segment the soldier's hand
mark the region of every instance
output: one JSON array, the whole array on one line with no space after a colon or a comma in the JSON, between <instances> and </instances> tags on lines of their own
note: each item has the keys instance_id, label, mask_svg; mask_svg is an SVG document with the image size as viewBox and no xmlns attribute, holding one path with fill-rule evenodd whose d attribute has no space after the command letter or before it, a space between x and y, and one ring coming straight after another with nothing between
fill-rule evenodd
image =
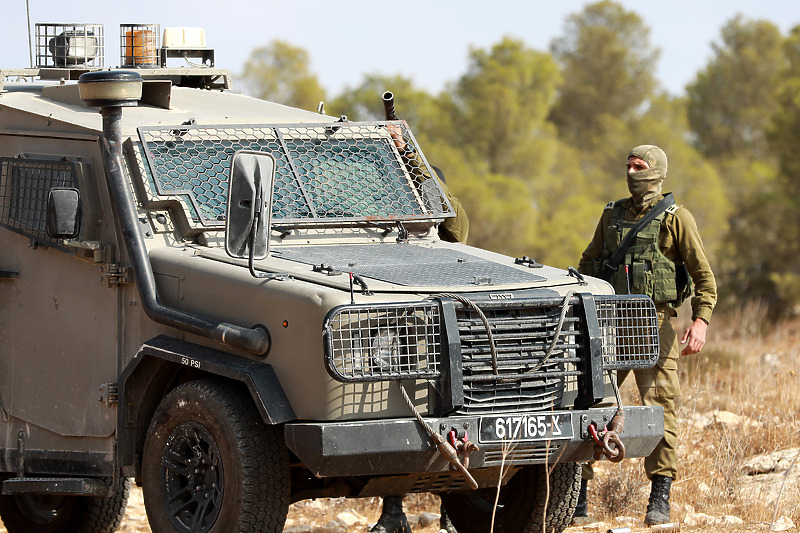
<instances>
[{"instance_id":1,"label":"soldier's hand","mask_svg":"<svg viewBox=\"0 0 800 533\"><path fill-rule=\"evenodd\" d=\"M706 337L707 323L703 320L697 317L684 334L680 344L686 344L686 346L681 353L681 355L691 355L700 352L705 343Z\"/></svg>"}]
</instances>

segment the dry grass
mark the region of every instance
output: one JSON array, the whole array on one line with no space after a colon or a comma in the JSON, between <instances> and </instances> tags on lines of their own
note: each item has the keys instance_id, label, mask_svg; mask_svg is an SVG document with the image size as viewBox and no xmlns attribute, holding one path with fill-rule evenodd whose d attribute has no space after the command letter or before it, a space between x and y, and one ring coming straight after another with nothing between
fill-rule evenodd
<instances>
[{"instance_id":1,"label":"dry grass","mask_svg":"<svg viewBox=\"0 0 800 533\"><path fill-rule=\"evenodd\" d=\"M787 476L773 475L769 490L752 486L758 477L743 474L742 464L754 456L800 447L800 395L796 392L800 383L800 347L800 322L775 324L766 328L766 314L762 306L753 305L728 318L718 317L709 331L708 345L700 354L681 359L682 396L679 408L679 478L673 486L672 496L673 518L681 521L698 512L714 517L734 516L743 520L745 524L703 528L682 528L688 530L768 531L774 515L788 517L796 524L800 524L800 497L795 476L800 465L793 465ZM601 464L592 489L592 516L611 522L622 513L641 519L650 492L640 459L620 465ZM638 395L632 383L623 384L623 396L628 403L638 403ZM724 423L714 415L721 411L728 411L740 417L735 423ZM787 480L779 501L776 492L783 479ZM684 319L675 321L676 329L688 322Z\"/></svg>"}]
</instances>

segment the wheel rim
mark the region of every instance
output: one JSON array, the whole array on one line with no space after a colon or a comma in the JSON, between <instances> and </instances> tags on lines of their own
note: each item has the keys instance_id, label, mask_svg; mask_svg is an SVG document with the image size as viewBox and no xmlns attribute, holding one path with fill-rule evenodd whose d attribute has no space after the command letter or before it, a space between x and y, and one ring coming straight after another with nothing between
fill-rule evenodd
<instances>
[{"instance_id":1,"label":"wheel rim","mask_svg":"<svg viewBox=\"0 0 800 533\"><path fill-rule=\"evenodd\" d=\"M161 488L164 505L170 520L177 530L185 532L207 532L212 528L218 517L222 505L224 474L220 451L214 438L204 426L194 421L186 421L177 426L166 441L161 460Z\"/></svg>"}]
</instances>

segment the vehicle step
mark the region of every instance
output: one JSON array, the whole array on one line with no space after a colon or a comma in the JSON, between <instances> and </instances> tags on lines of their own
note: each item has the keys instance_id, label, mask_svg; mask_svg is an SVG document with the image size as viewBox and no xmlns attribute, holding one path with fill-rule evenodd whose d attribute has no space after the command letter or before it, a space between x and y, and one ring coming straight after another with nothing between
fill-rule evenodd
<instances>
[{"instance_id":1,"label":"vehicle step","mask_svg":"<svg viewBox=\"0 0 800 533\"><path fill-rule=\"evenodd\" d=\"M5 480L2 485L2 494L6 495L17 494L28 494L32 493L62 495L95 496L105 497L110 495L111 491L108 483L102 479L92 478L11 478Z\"/></svg>"}]
</instances>

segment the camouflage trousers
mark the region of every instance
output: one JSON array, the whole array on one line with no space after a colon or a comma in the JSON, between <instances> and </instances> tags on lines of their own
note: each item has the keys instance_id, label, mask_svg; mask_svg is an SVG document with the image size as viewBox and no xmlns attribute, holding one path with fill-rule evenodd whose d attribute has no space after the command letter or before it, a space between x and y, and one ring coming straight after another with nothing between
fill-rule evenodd
<instances>
[{"instance_id":1,"label":"camouflage trousers","mask_svg":"<svg viewBox=\"0 0 800 533\"><path fill-rule=\"evenodd\" d=\"M660 475L675 479L677 475L677 419L676 402L681 393L678 375L679 344L677 334L670 321L670 309L658 311L660 348L659 359L653 368L632 370L643 406L661 406L664 411L664 422L665 434L657 446L645 460L644 465L647 476ZM582 479L593 479L594 474L591 462L583 465ZM618 384L622 384L632 371L626 370L618 372Z\"/></svg>"},{"instance_id":2,"label":"camouflage trousers","mask_svg":"<svg viewBox=\"0 0 800 533\"><path fill-rule=\"evenodd\" d=\"M676 401L680 394L680 387L678 374L679 344L678 338L670 320L670 310L659 310L658 316L659 322L660 356L656 364L653 368L634 370L633 374L644 406L661 406L664 411L664 436L657 446L645 460L644 465L647 476L660 475L675 479L677 475L677 442L678 438ZM631 371L620 371L618 375L618 381L621 385Z\"/></svg>"}]
</instances>

